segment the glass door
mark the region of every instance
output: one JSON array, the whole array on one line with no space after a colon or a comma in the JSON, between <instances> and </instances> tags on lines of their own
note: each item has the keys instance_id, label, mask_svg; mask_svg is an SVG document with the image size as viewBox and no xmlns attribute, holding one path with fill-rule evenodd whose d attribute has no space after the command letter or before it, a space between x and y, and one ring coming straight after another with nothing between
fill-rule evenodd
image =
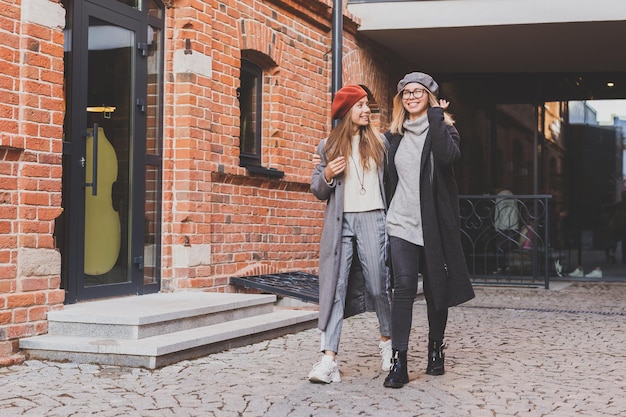
<instances>
[{"instance_id":1,"label":"glass door","mask_svg":"<svg viewBox=\"0 0 626 417\"><path fill-rule=\"evenodd\" d=\"M148 277L144 278L145 248L149 247L154 252L160 243L154 235L159 229L154 226L161 211L154 208L160 201L160 188L153 186L159 179L160 159L146 165L146 139L148 35L155 33L155 29L147 30L146 20L138 17L147 15L129 6L126 14L118 13L119 3L103 0L98 3L76 1L69 3L65 61L67 111L65 125L63 188L64 220L60 247L63 261L62 284L66 291L66 301L70 303L87 299L156 291L155 254L151 253ZM150 189L146 191L146 170L149 174ZM157 175L151 165L157 165Z\"/></svg>"},{"instance_id":2,"label":"glass door","mask_svg":"<svg viewBox=\"0 0 626 417\"><path fill-rule=\"evenodd\" d=\"M85 180L84 233L84 287L128 283L133 276L129 272L129 233L131 200L130 196L131 150L134 107L132 103L134 89L132 85L136 51L136 33L130 28L90 15L88 19L88 44L86 80L87 87L86 94L85 157L79 161L84 170Z\"/></svg>"}]
</instances>

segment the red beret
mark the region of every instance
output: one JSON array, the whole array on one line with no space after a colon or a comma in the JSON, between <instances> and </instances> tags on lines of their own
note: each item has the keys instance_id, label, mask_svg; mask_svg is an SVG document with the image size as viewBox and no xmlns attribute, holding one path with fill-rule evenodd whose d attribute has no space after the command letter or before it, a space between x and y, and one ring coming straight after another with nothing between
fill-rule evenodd
<instances>
[{"instance_id":1,"label":"red beret","mask_svg":"<svg viewBox=\"0 0 626 417\"><path fill-rule=\"evenodd\" d=\"M367 92L363 88L358 85L346 85L336 92L331 108L331 118L334 119L342 118L352 107L355 104L363 97L367 96Z\"/></svg>"}]
</instances>

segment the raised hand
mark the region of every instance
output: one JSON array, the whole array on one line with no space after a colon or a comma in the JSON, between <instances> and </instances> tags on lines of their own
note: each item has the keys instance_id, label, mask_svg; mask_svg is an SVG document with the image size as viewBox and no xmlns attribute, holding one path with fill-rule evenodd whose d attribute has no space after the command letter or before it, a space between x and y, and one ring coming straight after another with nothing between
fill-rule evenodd
<instances>
[{"instance_id":1,"label":"raised hand","mask_svg":"<svg viewBox=\"0 0 626 417\"><path fill-rule=\"evenodd\" d=\"M340 156L335 159L329 162L325 169L324 174L326 181L329 182L336 176L344 171L346 167L345 157Z\"/></svg>"},{"instance_id":2,"label":"raised hand","mask_svg":"<svg viewBox=\"0 0 626 417\"><path fill-rule=\"evenodd\" d=\"M449 107L450 103L447 100L443 99L439 99L437 105L433 105L433 107L440 107L444 110L445 110Z\"/></svg>"}]
</instances>

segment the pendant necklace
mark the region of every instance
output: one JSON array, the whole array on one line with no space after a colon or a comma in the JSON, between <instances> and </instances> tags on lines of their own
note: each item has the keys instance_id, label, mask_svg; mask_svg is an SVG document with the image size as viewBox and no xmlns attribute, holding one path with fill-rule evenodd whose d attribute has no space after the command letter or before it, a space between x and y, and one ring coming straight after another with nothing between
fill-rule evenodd
<instances>
[{"instance_id":1,"label":"pendant necklace","mask_svg":"<svg viewBox=\"0 0 626 417\"><path fill-rule=\"evenodd\" d=\"M359 173L358 168L356 163L352 155L350 157L352 161L355 168L355 170L360 186L359 194L364 195L366 194L366 190L364 186L364 180L365 175L364 168L362 174L363 174L362 179Z\"/></svg>"}]
</instances>

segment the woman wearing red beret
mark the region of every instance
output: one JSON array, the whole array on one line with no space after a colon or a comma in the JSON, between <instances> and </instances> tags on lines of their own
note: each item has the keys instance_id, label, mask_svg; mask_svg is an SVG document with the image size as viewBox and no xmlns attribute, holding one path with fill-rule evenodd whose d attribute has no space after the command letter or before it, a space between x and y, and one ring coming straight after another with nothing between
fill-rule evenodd
<instances>
[{"instance_id":1,"label":"woman wearing red beret","mask_svg":"<svg viewBox=\"0 0 626 417\"><path fill-rule=\"evenodd\" d=\"M383 187L383 171L386 148L386 139L370 126L370 113L367 92L359 85L347 85L336 93L331 108L332 118L340 120L326 140L321 142L316 151L321 160L316 166L312 176L311 191L318 199L327 201L320 247L319 286L319 316L318 327L322 331L321 342L322 359L316 364L308 377L311 382L331 383L341 381L336 359L344 318L361 312L375 310L378 318L380 334L379 346L382 357L382 370L387 371L391 368L390 305L387 291L385 215L385 197ZM362 274L351 274L352 258L358 255L362 268Z\"/></svg>"}]
</instances>

